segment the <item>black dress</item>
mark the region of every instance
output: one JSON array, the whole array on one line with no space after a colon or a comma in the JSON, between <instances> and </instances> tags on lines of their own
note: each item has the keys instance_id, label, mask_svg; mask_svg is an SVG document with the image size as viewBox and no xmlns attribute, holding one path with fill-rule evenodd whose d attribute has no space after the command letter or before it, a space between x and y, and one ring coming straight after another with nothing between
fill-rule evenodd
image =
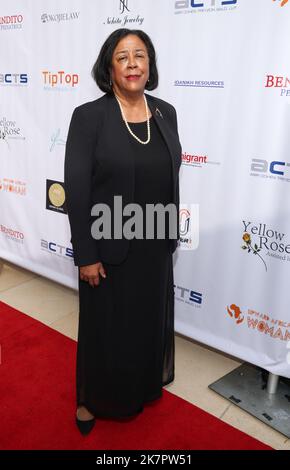
<instances>
[{"instance_id":1,"label":"black dress","mask_svg":"<svg viewBox=\"0 0 290 470\"><path fill-rule=\"evenodd\" d=\"M174 297L172 257L168 237L164 239L131 239L128 257L119 266L103 263L107 277L101 278L99 286L93 288L86 282L79 279L79 292L80 308L77 359L77 406L84 406L97 417L121 418L136 414L143 410L144 403L154 400L162 396L162 387L174 380ZM144 207L146 203L159 203L166 204L171 202L172 184L171 161L169 151L153 117L150 118L151 136L150 144L142 145L129 134L135 165L135 202ZM144 141L147 137L147 129L146 122L129 124L134 133ZM120 126L125 124L120 120Z\"/></svg>"}]
</instances>

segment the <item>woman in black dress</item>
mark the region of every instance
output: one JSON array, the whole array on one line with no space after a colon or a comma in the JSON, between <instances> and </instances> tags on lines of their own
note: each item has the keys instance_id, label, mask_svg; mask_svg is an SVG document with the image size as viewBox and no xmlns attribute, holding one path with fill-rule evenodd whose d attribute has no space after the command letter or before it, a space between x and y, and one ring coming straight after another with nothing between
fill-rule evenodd
<instances>
[{"instance_id":1,"label":"woman in black dress","mask_svg":"<svg viewBox=\"0 0 290 470\"><path fill-rule=\"evenodd\" d=\"M79 268L79 296L80 308L77 359L77 411L76 422L83 435L91 431L97 417L121 418L135 415L142 411L144 404L162 396L162 387L174 380L174 293L172 255L176 247L179 234L178 223L179 190L178 175L181 159L181 147L179 142L175 109L169 103L144 93L144 89L151 90L157 88L158 80L154 48L150 39L143 31L120 29L113 32L104 43L93 69L93 76L105 95L74 110L70 125L66 148L65 167L65 186L75 263ZM142 237L127 239L124 235L107 240L93 238L91 210L94 204L106 203L114 213L112 198L117 195L123 196L124 202L138 204L143 210L143 226ZM161 204L175 209L175 237L170 230L169 216L165 216L165 234L161 239L157 232L157 223L154 224L154 236L146 239L146 208L148 204Z\"/></svg>"}]
</instances>

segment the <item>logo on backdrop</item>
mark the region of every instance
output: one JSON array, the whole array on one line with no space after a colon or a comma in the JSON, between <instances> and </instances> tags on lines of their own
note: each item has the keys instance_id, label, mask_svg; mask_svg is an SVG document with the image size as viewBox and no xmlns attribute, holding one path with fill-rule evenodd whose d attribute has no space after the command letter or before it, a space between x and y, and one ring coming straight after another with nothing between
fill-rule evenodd
<instances>
[{"instance_id":1,"label":"logo on backdrop","mask_svg":"<svg viewBox=\"0 0 290 470\"><path fill-rule=\"evenodd\" d=\"M0 126L0 144L3 143L7 145L9 149L9 145L6 134L3 129L2 130Z\"/></svg>"},{"instance_id":2,"label":"logo on backdrop","mask_svg":"<svg viewBox=\"0 0 290 470\"><path fill-rule=\"evenodd\" d=\"M251 253L258 256L262 261L264 264L265 269L267 272L267 266L264 260L260 254L259 253L261 250L256 243L252 247L252 241L251 237L249 233L245 232L242 237L244 244L241 248L244 250L247 250L247 253Z\"/></svg>"},{"instance_id":3,"label":"logo on backdrop","mask_svg":"<svg viewBox=\"0 0 290 470\"><path fill-rule=\"evenodd\" d=\"M14 229L10 227L8 227L2 224L0 224L0 234L4 236L5 238L10 240L14 242L23 244L24 242L24 234L21 232Z\"/></svg>"},{"instance_id":4,"label":"logo on backdrop","mask_svg":"<svg viewBox=\"0 0 290 470\"><path fill-rule=\"evenodd\" d=\"M277 3L279 3L281 7L285 6L288 2L288 0L278 0ZM276 0L272 0L275 2L276 2Z\"/></svg>"},{"instance_id":5,"label":"logo on backdrop","mask_svg":"<svg viewBox=\"0 0 290 470\"><path fill-rule=\"evenodd\" d=\"M274 318L267 314L262 313L249 308L242 312L239 306L235 304L231 304L230 307L227 306L226 310L228 314L238 325L242 323L250 329L256 333L264 334L268 336L273 339L278 339L284 341L290 341L290 324L289 322Z\"/></svg>"},{"instance_id":6,"label":"logo on backdrop","mask_svg":"<svg viewBox=\"0 0 290 470\"><path fill-rule=\"evenodd\" d=\"M286 76L282 76L266 75L265 89L266 88L279 89L279 95L282 97L289 97L290 95L290 79Z\"/></svg>"},{"instance_id":7,"label":"logo on backdrop","mask_svg":"<svg viewBox=\"0 0 290 470\"><path fill-rule=\"evenodd\" d=\"M14 140L25 140L25 136L23 136L21 132L21 128L17 125L16 121L8 120L4 115L0 120L0 144L3 143L10 149L10 142Z\"/></svg>"},{"instance_id":8,"label":"logo on backdrop","mask_svg":"<svg viewBox=\"0 0 290 470\"><path fill-rule=\"evenodd\" d=\"M65 21L78 20L80 15L80 14L79 10L78 12L62 13L44 13L41 15L41 19L42 23L51 23L51 22L55 23L59 23Z\"/></svg>"},{"instance_id":9,"label":"logo on backdrop","mask_svg":"<svg viewBox=\"0 0 290 470\"><path fill-rule=\"evenodd\" d=\"M191 154L186 152L182 152L182 165L188 167L200 168L204 168L209 165L219 165L222 163L219 161L208 160L208 155L199 155Z\"/></svg>"},{"instance_id":10,"label":"logo on backdrop","mask_svg":"<svg viewBox=\"0 0 290 470\"><path fill-rule=\"evenodd\" d=\"M203 299L202 293L192 290L183 286L177 285L174 284L175 297L175 301L176 300L180 302L185 303L193 307L200 308L201 308L202 303Z\"/></svg>"},{"instance_id":11,"label":"logo on backdrop","mask_svg":"<svg viewBox=\"0 0 290 470\"><path fill-rule=\"evenodd\" d=\"M72 248L63 245L55 242L43 239L40 240L41 250L55 256L61 257L62 259L73 260L73 252Z\"/></svg>"},{"instance_id":12,"label":"logo on backdrop","mask_svg":"<svg viewBox=\"0 0 290 470\"><path fill-rule=\"evenodd\" d=\"M212 81L206 80L175 80L174 82L174 86L183 87L207 88L215 88L219 89L221 88L225 88L225 86L224 81L210 80Z\"/></svg>"},{"instance_id":13,"label":"logo on backdrop","mask_svg":"<svg viewBox=\"0 0 290 470\"><path fill-rule=\"evenodd\" d=\"M26 187L26 183L22 181L10 178L4 178L0 179L0 191L1 191L22 196L26 196L26 192L27 188Z\"/></svg>"},{"instance_id":14,"label":"logo on backdrop","mask_svg":"<svg viewBox=\"0 0 290 470\"><path fill-rule=\"evenodd\" d=\"M20 13L19 15L7 16L0 16L0 31L10 30L15 29L21 29L23 25L23 17Z\"/></svg>"},{"instance_id":15,"label":"logo on backdrop","mask_svg":"<svg viewBox=\"0 0 290 470\"><path fill-rule=\"evenodd\" d=\"M195 155L189 154L185 152L182 152L182 164L186 166L198 167L200 168L204 166L207 162L207 155Z\"/></svg>"},{"instance_id":16,"label":"logo on backdrop","mask_svg":"<svg viewBox=\"0 0 290 470\"><path fill-rule=\"evenodd\" d=\"M11 87L16 86L27 86L28 82L28 75L24 73L14 73L8 72L10 73L0 73L0 86L7 86Z\"/></svg>"},{"instance_id":17,"label":"logo on backdrop","mask_svg":"<svg viewBox=\"0 0 290 470\"><path fill-rule=\"evenodd\" d=\"M175 0L175 14L188 13L207 13L227 11L231 11L237 8L238 4L238 0L202 0L204 1L196 0Z\"/></svg>"},{"instance_id":18,"label":"logo on backdrop","mask_svg":"<svg viewBox=\"0 0 290 470\"><path fill-rule=\"evenodd\" d=\"M240 309L237 305L233 304L231 304L230 307L227 307L227 311L230 317L234 320L236 324L240 324L244 321L244 317Z\"/></svg>"},{"instance_id":19,"label":"logo on backdrop","mask_svg":"<svg viewBox=\"0 0 290 470\"><path fill-rule=\"evenodd\" d=\"M281 262L290 261L290 245L284 235L286 234L272 228L268 228L267 224L263 223L255 224L249 221L243 220L243 236L242 234L243 245L240 247L248 254L254 255L254 258L264 266L265 271L267 271L267 265L265 261L266 256Z\"/></svg>"},{"instance_id":20,"label":"logo on backdrop","mask_svg":"<svg viewBox=\"0 0 290 470\"><path fill-rule=\"evenodd\" d=\"M73 73L74 74L68 73L62 70L56 72L46 71L42 71L42 76L44 85L44 89L47 90L66 91L74 89L79 82L79 74Z\"/></svg>"},{"instance_id":21,"label":"logo on backdrop","mask_svg":"<svg viewBox=\"0 0 290 470\"><path fill-rule=\"evenodd\" d=\"M189 250L193 250L198 248L199 244L199 204L184 205L186 204L180 204L179 219L179 233L180 231L179 247L180 249Z\"/></svg>"},{"instance_id":22,"label":"logo on backdrop","mask_svg":"<svg viewBox=\"0 0 290 470\"><path fill-rule=\"evenodd\" d=\"M251 162L251 171L250 176L258 177L266 179L279 180L285 182L290 182L290 162L280 161L277 160L269 161L262 159L254 158Z\"/></svg>"},{"instance_id":23,"label":"logo on backdrop","mask_svg":"<svg viewBox=\"0 0 290 470\"><path fill-rule=\"evenodd\" d=\"M129 1L127 0L120 0L119 9L120 7L120 13L123 14L125 10L129 12L130 11L128 7L128 5Z\"/></svg>"},{"instance_id":24,"label":"logo on backdrop","mask_svg":"<svg viewBox=\"0 0 290 470\"><path fill-rule=\"evenodd\" d=\"M132 9L129 6L129 0L115 0L116 4L118 3L118 15L109 17L102 23L104 24L121 26L129 28L137 25L141 26L144 21L144 17L139 15L140 14L129 15ZM130 4L131 6L131 1Z\"/></svg>"},{"instance_id":25,"label":"logo on backdrop","mask_svg":"<svg viewBox=\"0 0 290 470\"><path fill-rule=\"evenodd\" d=\"M66 141L60 137L61 132L59 128L58 128L55 133L52 134L50 141L50 152L54 151L59 146L63 147L66 143Z\"/></svg>"},{"instance_id":26,"label":"logo on backdrop","mask_svg":"<svg viewBox=\"0 0 290 470\"><path fill-rule=\"evenodd\" d=\"M46 209L58 212L63 214L67 214L67 210L65 200L65 194L64 183L52 180L46 180Z\"/></svg>"}]
</instances>

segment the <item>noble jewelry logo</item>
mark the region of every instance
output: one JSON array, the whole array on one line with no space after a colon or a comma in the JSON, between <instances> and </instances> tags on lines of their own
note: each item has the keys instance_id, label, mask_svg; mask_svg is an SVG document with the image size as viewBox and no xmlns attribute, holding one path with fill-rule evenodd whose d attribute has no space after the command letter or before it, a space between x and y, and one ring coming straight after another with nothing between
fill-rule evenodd
<instances>
[{"instance_id":1,"label":"noble jewelry logo","mask_svg":"<svg viewBox=\"0 0 290 470\"><path fill-rule=\"evenodd\" d=\"M243 233L242 238L244 243L241 247L245 252L253 254L262 262L266 272L267 270L267 265L262 255L269 257L281 262L290 261L290 245L285 238L285 233L267 227L266 223L253 224L252 222L243 220Z\"/></svg>"},{"instance_id":2,"label":"noble jewelry logo","mask_svg":"<svg viewBox=\"0 0 290 470\"><path fill-rule=\"evenodd\" d=\"M119 9L120 7L120 13L123 14L125 10L129 12L130 11L128 7L128 0L120 0Z\"/></svg>"},{"instance_id":3,"label":"noble jewelry logo","mask_svg":"<svg viewBox=\"0 0 290 470\"><path fill-rule=\"evenodd\" d=\"M290 325L289 321L285 321L272 317L267 314L262 313L249 308L243 312L240 307L235 304L231 304L230 307L226 307L226 311L231 318L234 319L236 324L239 325L243 323L244 327L248 326L248 329L254 332L266 335L273 339L283 341L290 341Z\"/></svg>"},{"instance_id":4,"label":"noble jewelry logo","mask_svg":"<svg viewBox=\"0 0 290 470\"><path fill-rule=\"evenodd\" d=\"M138 14L134 16L130 16L126 13L130 13L129 5L129 1L127 0L119 0L119 12L118 16L107 17L106 21L103 22L103 24L112 25L116 25L126 27L128 28L131 25L135 26L135 24L142 25L144 21L144 17L143 17Z\"/></svg>"},{"instance_id":5,"label":"noble jewelry logo","mask_svg":"<svg viewBox=\"0 0 290 470\"><path fill-rule=\"evenodd\" d=\"M237 8L238 0L206 0L202 1L198 0L175 0L175 14L188 13L211 13L216 12L231 11Z\"/></svg>"}]
</instances>

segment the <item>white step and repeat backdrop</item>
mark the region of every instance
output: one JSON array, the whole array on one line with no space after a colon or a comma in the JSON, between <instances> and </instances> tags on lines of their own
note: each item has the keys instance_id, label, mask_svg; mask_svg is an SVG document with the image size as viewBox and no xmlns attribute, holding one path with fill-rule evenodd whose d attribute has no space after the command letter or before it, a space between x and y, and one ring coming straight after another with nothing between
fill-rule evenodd
<instances>
[{"instance_id":1,"label":"white step and repeat backdrop","mask_svg":"<svg viewBox=\"0 0 290 470\"><path fill-rule=\"evenodd\" d=\"M105 38L115 29L121 27L144 29L151 37L157 50L160 84L153 94L174 104L178 113L180 138L183 150L183 163L181 169L181 201L188 205L181 210L181 245L175 256L176 331L262 367L274 373L290 377L290 162L290 0L126 0L0 0L0 257L72 287L77 287L77 273L73 263L63 183L64 152L69 122L74 107L102 95L91 78L90 71ZM199 233L192 233L196 226L199 212Z\"/></svg>"}]
</instances>

